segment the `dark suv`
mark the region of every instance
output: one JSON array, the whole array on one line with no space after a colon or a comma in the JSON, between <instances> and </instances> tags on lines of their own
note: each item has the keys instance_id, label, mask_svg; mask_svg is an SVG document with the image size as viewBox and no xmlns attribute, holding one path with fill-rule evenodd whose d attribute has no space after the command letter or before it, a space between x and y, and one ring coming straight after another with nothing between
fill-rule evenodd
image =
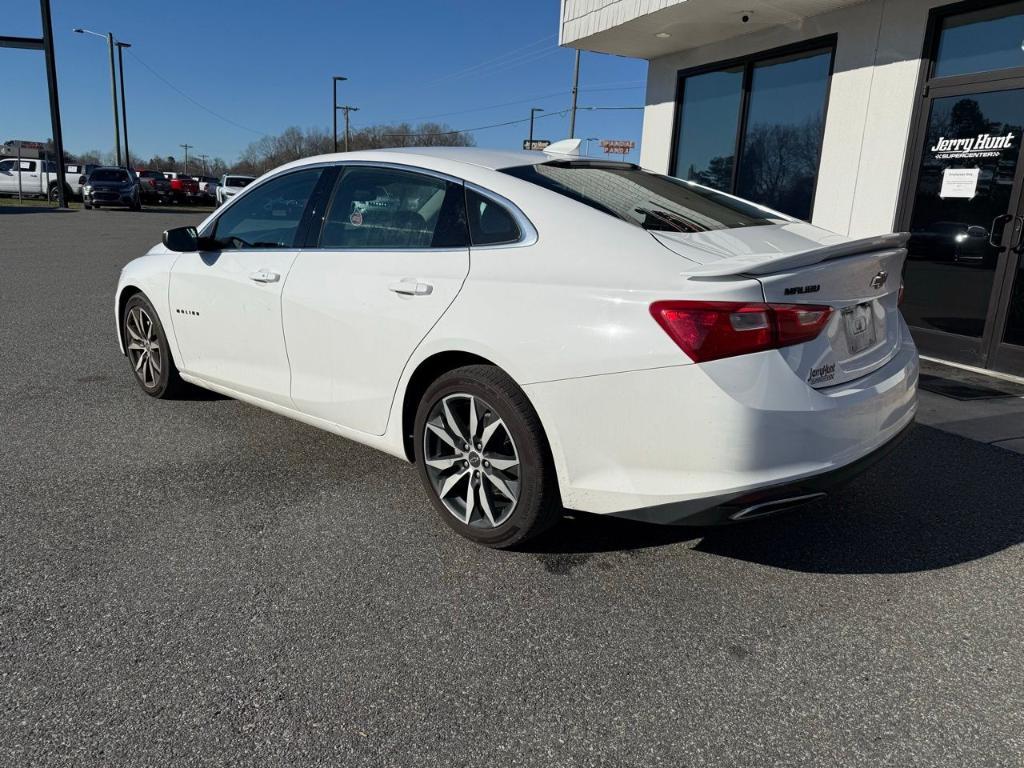
<instances>
[{"instance_id":1,"label":"dark suv","mask_svg":"<svg viewBox=\"0 0 1024 768\"><path fill-rule=\"evenodd\" d=\"M133 210L141 210L141 198L139 181L133 172L119 167L99 167L90 173L83 188L83 204L86 209L107 206L127 207Z\"/></svg>"},{"instance_id":2,"label":"dark suv","mask_svg":"<svg viewBox=\"0 0 1024 768\"><path fill-rule=\"evenodd\" d=\"M144 202L164 204L170 202L172 197L171 184L161 172L153 170L140 170L138 174L141 198Z\"/></svg>"}]
</instances>

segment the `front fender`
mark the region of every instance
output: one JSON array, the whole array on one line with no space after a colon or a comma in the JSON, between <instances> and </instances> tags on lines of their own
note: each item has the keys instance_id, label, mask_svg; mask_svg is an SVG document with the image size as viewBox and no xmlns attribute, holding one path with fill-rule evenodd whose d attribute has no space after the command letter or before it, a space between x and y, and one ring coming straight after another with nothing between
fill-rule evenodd
<instances>
[{"instance_id":1,"label":"front fender","mask_svg":"<svg viewBox=\"0 0 1024 768\"><path fill-rule=\"evenodd\" d=\"M178 256L177 253L169 251L161 245L157 245L145 255L130 262L123 268L117 286L114 305L116 333L120 352L126 355L126 350L121 320L121 316L124 304L133 293L142 292L153 306L156 311L168 341L172 354L177 361L181 359L173 324L169 301L169 281L171 270Z\"/></svg>"}]
</instances>

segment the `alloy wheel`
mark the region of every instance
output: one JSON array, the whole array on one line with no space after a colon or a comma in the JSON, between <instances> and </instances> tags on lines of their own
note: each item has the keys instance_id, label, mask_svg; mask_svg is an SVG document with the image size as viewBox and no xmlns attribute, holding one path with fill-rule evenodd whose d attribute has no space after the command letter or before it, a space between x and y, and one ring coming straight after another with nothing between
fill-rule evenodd
<instances>
[{"instance_id":1,"label":"alloy wheel","mask_svg":"<svg viewBox=\"0 0 1024 768\"><path fill-rule=\"evenodd\" d=\"M463 524L480 528L496 528L506 522L515 510L519 497L521 482L519 455L510 431L493 407L480 398L466 393L455 393L442 398L431 408L423 434L423 457L429 479L434 490L448 511Z\"/></svg>"},{"instance_id":2,"label":"alloy wheel","mask_svg":"<svg viewBox=\"0 0 1024 768\"><path fill-rule=\"evenodd\" d=\"M127 349L135 374L144 387L150 389L156 386L160 379L163 361L159 337L153 320L142 306L134 306L128 312L125 323L128 339Z\"/></svg>"}]
</instances>

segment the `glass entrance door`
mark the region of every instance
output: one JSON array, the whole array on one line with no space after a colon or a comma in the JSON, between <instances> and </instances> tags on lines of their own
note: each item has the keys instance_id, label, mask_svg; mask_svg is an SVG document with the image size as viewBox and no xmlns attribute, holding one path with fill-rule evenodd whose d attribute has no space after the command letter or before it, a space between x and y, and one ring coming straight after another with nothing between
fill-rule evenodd
<instances>
[{"instance_id":1,"label":"glass entrance door","mask_svg":"<svg viewBox=\"0 0 1024 768\"><path fill-rule=\"evenodd\" d=\"M1021 151L1024 129L1024 82L1012 87L1003 86L986 90L964 86L932 89L923 139L919 144L919 159L909 226L911 236L904 276L907 291L902 312L929 352L977 365L987 365L992 340L997 334L999 300L1010 251L1021 237L1021 221L1017 214L1020 201Z\"/></svg>"},{"instance_id":2,"label":"glass entrance door","mask_svg":"<svg viewBox=\"0 0 1024 768\"><path fill-rule=\"evenodd\" d=\"M911 160L900 225L911 233L904 276L906 293L903 310L923 353L976 365L996 368L1024 375L1024 266L1021 255L1024 220L1022 206L1024 103L1024 0L972 0L933 9L924 54L929 63L910 153Z\"/></svg>"}]
</instances>

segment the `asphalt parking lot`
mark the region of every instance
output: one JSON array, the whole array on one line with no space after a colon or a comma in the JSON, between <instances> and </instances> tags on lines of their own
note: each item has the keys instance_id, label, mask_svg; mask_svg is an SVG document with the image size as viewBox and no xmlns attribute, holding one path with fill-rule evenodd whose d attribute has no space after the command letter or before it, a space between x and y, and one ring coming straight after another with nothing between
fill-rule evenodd
<instances>
[{"instance_id":1,"label":"asphalt parking lot","mask_svg":"<svg viewBox=\"0 0 1024 768\"><path fill-rule=\"evenodd\" d=\"M711 531L657 527L576 515L526 552L493 552L456 538L427 505L413 468L393 458L240 403L211 396L172 402L148 400L135 385L116 347L112 300L119 269L159 238L160 230L200 220L193 212L0 212L0 766L142 766L146 765L603 766L1021 766L1024 750L1024 456L922 426L888 459L825 504L760 523Z\"/></svg>"}]
</instances>

